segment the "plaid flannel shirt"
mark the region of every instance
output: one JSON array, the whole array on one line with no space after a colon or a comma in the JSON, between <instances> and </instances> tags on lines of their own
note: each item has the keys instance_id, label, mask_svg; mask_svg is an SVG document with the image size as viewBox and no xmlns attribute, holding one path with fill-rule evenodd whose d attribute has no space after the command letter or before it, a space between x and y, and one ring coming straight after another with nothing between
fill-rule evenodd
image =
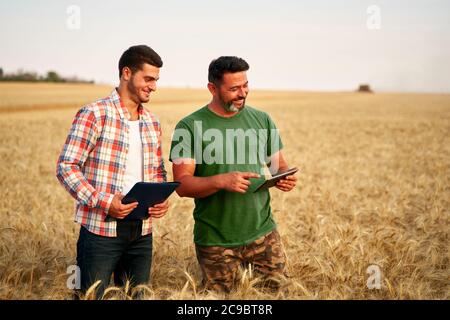
<instances>
[{"instance_id":1,"label":"plaid flannel shirt","mask_svg":"<svg viewBox=\"0 0 450 320\"><path fill-rule=\"evenodd\" d=\"M79 223L95 234L110 237L117 237L116 228L117 224L115 219L106 219L114 194L123 191L123 183L129 143L129 123L130 115L127 109L122 103L116 90L113 90L110 96L85 106L79 110L74 119L69 133L57 163L57 178L76 200L75 221ZM159 120L141 105L138 107L140 129L143 151L143 181L150 182L161 182L166 181L166 173L162 157L161 144L161 128ZM142 230L142 236L152 232L152 222L150 218L143 221Z\"/></svg>"}]
</instances>

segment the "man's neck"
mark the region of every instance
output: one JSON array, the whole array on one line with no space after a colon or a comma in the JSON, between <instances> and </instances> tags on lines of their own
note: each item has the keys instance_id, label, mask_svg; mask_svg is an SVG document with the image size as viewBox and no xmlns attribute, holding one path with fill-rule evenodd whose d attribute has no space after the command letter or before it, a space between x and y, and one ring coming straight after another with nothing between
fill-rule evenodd
<instances>
[{"instance_id":1,"label":"man's neck","mask_svg":"<svg viewBox=\"0 0 450 320\"><path fill-rule=\"evenodd\" d=\"M119 85L117 89L117 91L123 104L127 109L130 115L130 120L138 120L139 118L138 107L139 109L139 103L136 102L132 100L127 90L123 86Z\"/></svg>"}]
</instances>

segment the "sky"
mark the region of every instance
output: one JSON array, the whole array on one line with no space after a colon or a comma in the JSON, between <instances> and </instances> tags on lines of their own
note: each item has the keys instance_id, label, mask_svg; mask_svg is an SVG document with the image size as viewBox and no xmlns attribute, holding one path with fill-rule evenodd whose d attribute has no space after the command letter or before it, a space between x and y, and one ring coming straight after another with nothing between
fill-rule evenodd
<instances>
[{"instance_id":1,"label":"sky","mask_svg":"<svg viewBox=\"0 0 450 320\"><path fill-rule=\"evenodd\" d=\"M159 86L176 87L205 88L207 83L207 69L211 60L222 55L234 55L244 58L250 65L248 76L250 88L259 89L275 89L327 91L355 90L360 83L369 83L375 91L418 92L450 92L450 0L345 0L341 1L259 0L224 1L220 0L163 0L93 1L71 0L12 1L0 0L0 66L6 73L21 69L43 74L52 69L64 76L75 76L107 84L118 84L118 61L122 52L132 45L147 44L161 55L164 65L160 72Z\"/></svg>"}]
</instances>

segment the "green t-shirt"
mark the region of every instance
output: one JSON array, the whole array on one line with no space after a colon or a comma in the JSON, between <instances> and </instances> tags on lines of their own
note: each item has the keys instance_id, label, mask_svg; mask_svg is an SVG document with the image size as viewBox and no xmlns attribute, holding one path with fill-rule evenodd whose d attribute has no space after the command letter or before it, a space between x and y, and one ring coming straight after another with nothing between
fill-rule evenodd
<instances>
[{"instance_id":1,"label":"green t-shirt","mask_svg":"<svg viewBox=\"0 0 450 320\"><path fill-rule=\"evenodd\" d=\"M220 117L205 106L181 120L177 125L173 136L169 161L174 162L181 158L191 158L196 160L195 176L205 177L233 171L252 172L263 175L270 156L282 149L282 144L277 128L267 113L255 109L247 106L231 118ZM221 246L228 247L246 245L274 229L276 225L272 217L270 205L270 194L268 190L253 192L258 185L264 180L263 176L259 179L250 179L251 185L245 194L221 190L207 197L195 199L194 217L195 221L194 232L194 240L196 244L207 246Z\"/></svg>"}]
</instances>

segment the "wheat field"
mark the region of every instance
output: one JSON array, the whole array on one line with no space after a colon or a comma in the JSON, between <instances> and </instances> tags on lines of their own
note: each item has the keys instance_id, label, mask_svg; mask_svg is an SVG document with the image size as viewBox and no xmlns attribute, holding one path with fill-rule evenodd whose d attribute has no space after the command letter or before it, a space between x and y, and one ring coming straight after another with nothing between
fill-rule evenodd
<instances>
[{"instance_id":1,"label":"wheat field","mask_svg":"<svg viewBox=\"0 0 450 320\"><path fill-rule=\"evenodd\" d=\"M272 207L288 260L287 270L289 275L278 292L267 291L259 285L261 281L250 269L242 271L242 278L236 290L227 296L203 290L200 285L201 275L195 256L193 241L193 200L172 195L170 212L160 220L154 220L154 253L150 284L143 289L147 299L450 299L449 282L450 144L450 94L401 94L387 93L365 94L346 92L325 93L254 90L249 93L248 104L268 112L279 128L285 146L284 153L290 165L300 167L298 186L290 193L272 190ZM67 288L68 267L75 264L75 248L79 227L73 220L74 201L55 178L55 165L74 115L82 104L107 95L112 87L88 85L0 83L0 299L72 299L72 290ZM171 166L167 160L171 135L177 120L209 102L209 94L206 89L167 89L159 89L147 107L160 117L164 133L163 149L170 180ZM110 287L105 297L111 299L132 299L134 293L127 288ZM382 272L380 288L368 288L368 268L374 265Z\"/></svg>"}]
</instances>

